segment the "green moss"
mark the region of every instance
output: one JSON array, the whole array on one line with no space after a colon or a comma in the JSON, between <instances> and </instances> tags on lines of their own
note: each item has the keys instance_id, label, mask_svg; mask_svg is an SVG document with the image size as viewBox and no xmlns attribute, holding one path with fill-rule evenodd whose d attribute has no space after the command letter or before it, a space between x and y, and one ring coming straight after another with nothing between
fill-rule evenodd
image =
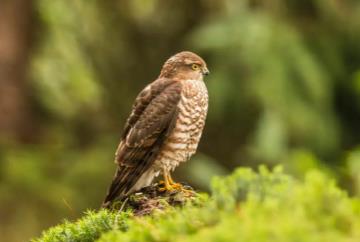
<instances>
[{"instance_id":1,"label":"green moss","mask_svg":"<svg viewBox=\"0 0 360 242\"><path fill-rule=\"evenodd\" d=\"M44 232L42 237L33 241L178 241L244 241L249 242L275 241L279 242L300 241L314 242L321 241L360 241L360 200L356 198L351 198L343 191L336 186L334 182L321 172L316 170L307 173L303 181L298 181L285 174L278 167L272 172L261 166L258 173L246 168L239 168L231 176L214 179L212 185L212 194L208 199L201 196L181 207L168 207L163 210L154 210L150 216L135 216L128 210L124 212L114 212L102 211L89 213L82 219L74 223L66 222Z\"/></svg>"},{"instance_id":2,"label":"green moss","mask_svg":"<svg viewBox=\"0 0 360 242\"><path fill-rule=\"evenodd\" d=\"M50 229L43 233L42 237L31 241L42 241L46 242L55 241L93 241L100 237L102 233L113 229L116 230L121 230L125 231L127 228L127 221L131 214L130 212L124 212L118 213L110 212L106 210L102 210L98 212L88 211L83 218L73 223L66 221L62 224L54 227Z\"/></svg>"}]
</instances>

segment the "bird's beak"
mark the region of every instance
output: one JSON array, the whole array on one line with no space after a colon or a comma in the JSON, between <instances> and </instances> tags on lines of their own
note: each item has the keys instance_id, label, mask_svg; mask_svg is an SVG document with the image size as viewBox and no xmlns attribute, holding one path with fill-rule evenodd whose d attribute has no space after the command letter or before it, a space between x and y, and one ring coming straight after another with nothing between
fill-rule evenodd
<instances>
[{"instance_id":1,"label":"bird's beak","mask_svg":"<svg viewBox=\"0 0 360 242\"><path fill-rule=\"evenodd\" d=\"M210 74L209 69L208 71L207 67L204 67L202 71L203 76L204 75L206 75Z\"/></svg>"}]
</instances>

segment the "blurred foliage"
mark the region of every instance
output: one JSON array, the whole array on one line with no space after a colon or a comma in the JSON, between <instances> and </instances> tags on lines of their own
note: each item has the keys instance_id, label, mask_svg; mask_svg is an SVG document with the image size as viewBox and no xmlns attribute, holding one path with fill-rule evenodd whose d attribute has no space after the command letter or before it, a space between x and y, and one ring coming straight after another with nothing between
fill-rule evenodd
<instances>
[{"instance_id":1,"label":"blurred foliage","mask_svg":"<svg viewBox=\"0 0 360 242\"><path fill-rule=\"evenodd\" d=\"M36 142L27 145L17 141L4 141L0 135L0 228L5 240L22 241L62 218L76 218L87 208L98 208L114 171L113 156L121 131L136 94L148 83L156 78L164 61L174 53L186 49L196 52L207 61L211 74L206 80L210 96L209 114L198 154L192 161L176 170L176 177L200 189L208 190L212 175L224 175L239 165L254 167L262 163L272 166L281 163L288 172L301 179L310 169L318 169L337 180L341 186L353 195L360 195L360 158L359 154L360 130L360 2L355 0L303 0L229 0L219 1L111 0L107 1L35 0L34 5L38 19L29 69L30 80L28 94L32 101L39 128L34 133ZM16 206L16 212L8 211L10 206Z\"/></svg>"},{"instance_id":2,"label":"blurred foliage","mask_svg":"<svg viewBox=\"0 0 360 242\"><path fill-rule=\"evenodd\" d=\"M44 232L42 237L33 241L53 242L58 241L216 241L327 241L358 241L360 237L360 200L348 197L345 192L337 187L334 182L318 170L309 171L302 182L282 173L278 166L272 173L264 167L260 167L260 172L256 173L250 169L244 168L237 169L231 176L214 179L212 185L212 196L196 205L190 204L182 208L168 208L164 211L155 211L152 215L143 217L133 217L129 211L111 213L103 209L97 213L88 213L85 217L74 223L67 222L52 228Z\"/></svg>"}]
</instances>

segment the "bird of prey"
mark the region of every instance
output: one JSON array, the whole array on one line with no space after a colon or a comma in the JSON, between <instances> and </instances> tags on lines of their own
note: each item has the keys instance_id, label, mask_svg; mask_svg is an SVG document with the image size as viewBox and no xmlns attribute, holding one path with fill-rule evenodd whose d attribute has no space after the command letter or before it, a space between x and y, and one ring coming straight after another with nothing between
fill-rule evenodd
<instances>
[{"instance_id":1,"label":"bird of prey","mask_svg":"<svg viewBox=\"0 0 360 242\"><path fill-rule=\"evenodd\" d=\"M209 74L205 61L197 55L188 51L183 51L169 58L164 64L158 78L143 89L136 98L132 111L126 123L120 143L115 154L115 161L117 169L111 185L102 206L107 207L116 199L121 199L131 193L151 184L152 180L161 173L164 178L164 189L168 190L179 189L181 185L173 181L170 174L179 164L188 160L196 151L204 126L208 108L208 92L203 80L204 76Z\"/></svg>"}]
</instances>

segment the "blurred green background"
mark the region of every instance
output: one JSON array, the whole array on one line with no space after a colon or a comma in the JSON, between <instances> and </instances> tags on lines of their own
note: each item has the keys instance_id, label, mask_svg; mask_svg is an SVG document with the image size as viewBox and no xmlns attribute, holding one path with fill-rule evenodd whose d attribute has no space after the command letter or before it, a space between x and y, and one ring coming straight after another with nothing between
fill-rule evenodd
<instances>
[{"instance_id":1,"label":"blurred green background","mask_svg":"<svg viewBox=\"0 0 360 242\"><path fill-rule=\"evenodd\" d=\"M356 0L198 0L194 1L138 0L0 0L0 232L2 241L23 241L38 235L44 228L58 223L64 218L75 219L87 208L98 209L115 170L113 158L123 126L138 92L148 83L155 80L164 61L170 56L182 50L190 50L199 54L207 61L211 74L206 80L210 97L209 115L198 153L191 161L176 171L176 179L186 181L198 189L207 190L211 177L228 173L238 166L256 167L262 163L272 166L282 164L287 172L301 179L306 171L317 167L331 176L352 195L360 195L360 1Z\"/></svg>"}]
</instances>

